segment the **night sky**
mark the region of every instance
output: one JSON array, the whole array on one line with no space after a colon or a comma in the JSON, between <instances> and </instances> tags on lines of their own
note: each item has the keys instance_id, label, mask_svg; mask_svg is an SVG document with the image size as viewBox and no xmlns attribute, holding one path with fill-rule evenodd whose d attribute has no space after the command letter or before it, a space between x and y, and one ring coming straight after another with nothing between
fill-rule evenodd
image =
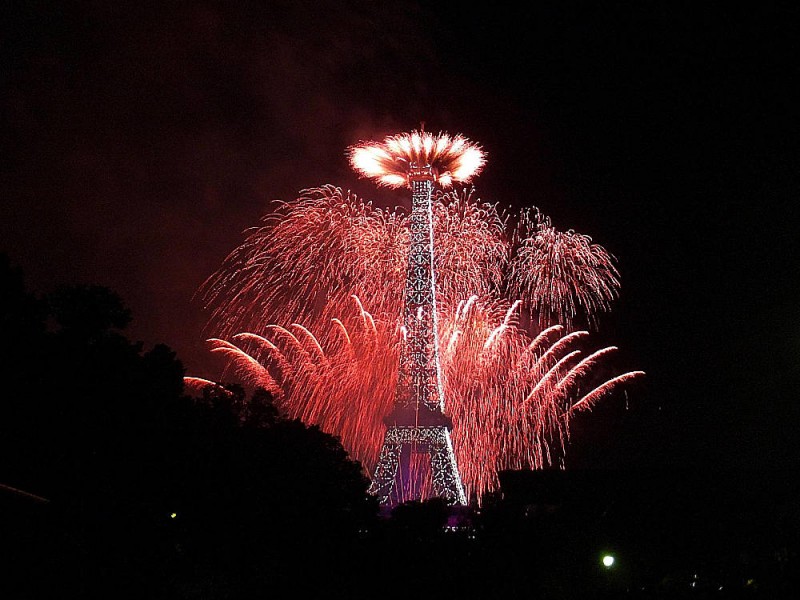
<instances>
[{"instance_id":1,"label":"night sky","mask_svg":"<svg viewBox=\"0 0 800 600\"><path fill-rule=\"evenodd\" d=\"M596 340L621 347L615 368L646 370L647 378L575 420L567 467L751 467L800 468L800 245L797 231L800 194L800 9L796 3L600 2L533 2L513 11L496 4L333 1L309 2L4 2L0 40L2 135L0 139L0 250L24 271L29 288L43 293L64 282L111 286L133 311L132 339L172 346L192 376L217 377L221 366L204 344L207 315L193 295L276 199L292 199L301 189L331 182L385 207L409 204L403 193L378 189L350 171L344 154L347 145L417 128L463 134L486 149L489 163L474 185L480 198L512 208L537 205L559 227L587 234L617 257L622 277L622 296L602 322Z\"/></svg>"}]
</instances>

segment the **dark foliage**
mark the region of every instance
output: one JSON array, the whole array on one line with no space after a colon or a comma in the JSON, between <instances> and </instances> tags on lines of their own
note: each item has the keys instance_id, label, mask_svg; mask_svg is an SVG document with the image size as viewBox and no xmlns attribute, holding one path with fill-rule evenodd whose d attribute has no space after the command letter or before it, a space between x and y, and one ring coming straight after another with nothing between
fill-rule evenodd
<instances>
[{"instance_id":1,"label":"dark foliage","mask_svg":"<svg viewBox=\"0 0 800 600\"><path fill-rule=\"evenodd\" d=\"M296 568L354 537L377 512L360 465L350 460L337 439L314 428L281 417L267 392L259 390L247 397L242 389L232 385L193 399L183 394L183 367L169 348L160 345L146 351L123 335L131 315L114 292L97 286L69 286L40 299L26 292L20 274L4 257L0 265L0 322L4 360L0 366L0 481L2 562L14 575L0 579L0 598L63 596L135 598L236 596L254 585L284 585L289 577L298 577Z\"/></svg>"}]
</instances>

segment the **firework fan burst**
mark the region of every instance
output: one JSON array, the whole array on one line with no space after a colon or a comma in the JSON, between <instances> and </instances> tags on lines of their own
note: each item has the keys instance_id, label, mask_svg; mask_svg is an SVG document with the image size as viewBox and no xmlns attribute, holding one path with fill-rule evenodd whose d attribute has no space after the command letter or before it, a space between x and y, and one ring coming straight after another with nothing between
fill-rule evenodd
<instances>
[{"instance_id":1,"label":"firework fan burst","mask_svg":"<svg viewBox=\"0 0 800 600\"><path fill-rule=\"evenodd\" d=\"M479 200L472 189L451 187L469 180L483 165L483 153L462 137L418 133L386 139L414 159L402 162L381 154L385 145L351 147L350 160L360 172L393 187L403 186L416 160L431 164L444 191L436 191L432 207L440 355L446 411L453 421L452 440L466 495L477 500L498 487L498 472L507 469L540 468L563 461L571 417L644 374L637 370L608 377L614 347L592 348L590 331L573 326L578 322L595 323L598 314L609 309L619 290L619 278L612 256L585 236L556 230L537 210L524 211L513 223L492 204ZM201 287L214 336L208 344L243 383L270 390L286 413L340 437L345 448L371 473L376 464L385 428L383 420L394 404L403 331L403 297L409 248L410 217L405 211L381 209L338 187L328 185L303 191L295 200L278 203ZM423 478L411 496L430 493L430 482ZM202 386L202 380L187 379L187 385Z\"/></svg>"},{"instance_id":2,"label":"firework fan burst","mask_svg":"<svg viewBox=\"0 0 800 600\"><path fill-rule=\"evenodd\" d=\"M434 180L443 188L449 188L454 182L466 183L479 174L485 163L485 154L480 147L461 135L452 136L445 133L435 135L422 131L413 131L412 133L387 136L382 143L364 142L351 147L348 151L350 162L355 171L363 176L372 178L380 185L394 188L407 186L409 174L416 168L429 167Z\"/></svg>"}]
</instances>

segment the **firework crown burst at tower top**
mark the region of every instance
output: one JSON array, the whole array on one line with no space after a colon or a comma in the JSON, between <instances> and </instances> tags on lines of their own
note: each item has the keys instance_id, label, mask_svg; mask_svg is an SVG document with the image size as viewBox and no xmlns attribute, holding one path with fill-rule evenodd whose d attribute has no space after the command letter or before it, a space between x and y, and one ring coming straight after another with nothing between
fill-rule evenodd
<instances>
[{"instance_id":1,"label":"firework crown burst at tower top","mask_svg":"<svg viewBox=\"0 0 800 600\"><path fill-rule=\"evenodd\" d=\"M387 136L383 142L364 142L348 147L348 154L350 163L354 170L363 176L374 179L379 185L395 188L410 186L411 180L415 175L433 179L442 187L450 187L454 182L467 183L480 172L486 161L486 154L480 147L463 136L444 133L436 135L422 131L413 131L409 133Z\"/></svg>"}]
</instances>

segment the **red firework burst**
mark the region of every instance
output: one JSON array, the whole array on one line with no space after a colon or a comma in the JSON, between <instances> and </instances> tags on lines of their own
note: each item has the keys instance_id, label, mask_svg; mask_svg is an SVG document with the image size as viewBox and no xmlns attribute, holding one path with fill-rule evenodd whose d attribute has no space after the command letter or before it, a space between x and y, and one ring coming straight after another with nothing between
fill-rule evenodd
<instances>
[{"instance_id":1,"label":"red firework burst","mask_svg":"<svg viewBox=\"0 0 800 600\"><path fill-rule=\"evenodd\" d=\"M565 450L571 416L642 373L636 370L609 378L604 376L614 346L587 352L588 331L570 329L579 314L590 318L609 307L620 285L612 257L585 236L557 231L546 218L523 215L515 234L507 235L508 221L493 205L477 200L469 190L438 192L433 203L436 284L442 370L446 408L454 423L452 439L466 493L477 498L498 487L497 473L504 469L539 468L558 462ZM228 258L202 289L217 337L209 342L245 383L271 390L287 413L341 437L345 448L372 473L385 429L383 418L393 407L402 332L402 309L409 241L409 218L404 212L383 210L331 185L307 190L292 202L280 203ZM419 137L425 160L438 165L441 173L465 173L434 152L436 138ZM394 160L395 176L405 176ZM522 322L538 323L530 330Z\"/></svg>"},{"instance_id":2,"label":"red firework burst","mask_svg":"<svg viewBox=\"0 0 800 600\"><path fill-rule=\"evenodd\" d=\"M599 312L608 311L612 302L618 295L620 284L618 271L614 263L614 258L602 246L593 243L590 237L570 230L565 232L559 231L553 226L549 218L536 211L528 210L521 215L516 236L518 244L510 265L509 294L524 301L529 309L537 315L540 327L555 322L571 326L580 316L586 316L591 324Z\"/></svg>"}]
</instances>

